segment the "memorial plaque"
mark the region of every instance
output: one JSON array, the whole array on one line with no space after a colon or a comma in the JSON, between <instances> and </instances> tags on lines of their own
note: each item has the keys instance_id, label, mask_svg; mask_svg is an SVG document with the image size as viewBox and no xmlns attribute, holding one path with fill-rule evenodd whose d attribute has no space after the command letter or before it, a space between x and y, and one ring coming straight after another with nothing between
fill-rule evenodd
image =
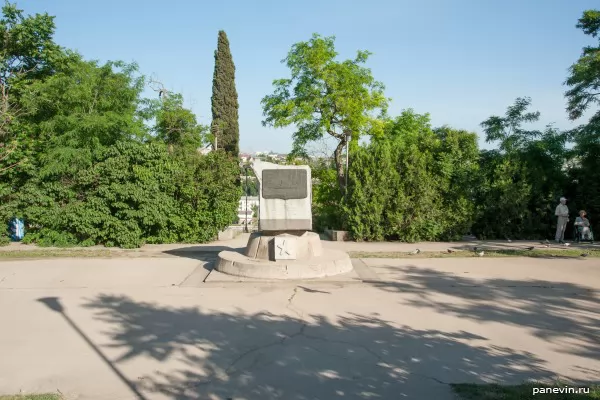
<instances>
[{"instance_id":1,"label":"memorial plaque","mask_svg":"<svg viewBox=\"0 0 600 400\"><path fill-rule=\"evenodd\" d=\"M266 169L262 171L262 197L265 199L281 199L285 200L296 199L304 199L308 197L307 171L302 169Z\"/></svg>"}]
</instances>

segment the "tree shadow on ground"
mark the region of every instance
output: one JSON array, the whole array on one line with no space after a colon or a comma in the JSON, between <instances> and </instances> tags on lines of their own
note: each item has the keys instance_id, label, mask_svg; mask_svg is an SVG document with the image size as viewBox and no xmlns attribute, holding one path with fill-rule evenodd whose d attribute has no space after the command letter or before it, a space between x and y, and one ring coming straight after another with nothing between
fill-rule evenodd
<instances>
[{"instance_id":1,"label":"tree shadow on ground","mask_svg":"<svg viewBox=\"0 0 600 400\"><path fill-rule=\"evenodd\" d=\"M432 309L439 313L484 322L498 322L515 326L529 328L534 335L554 344L561 352L585 357L595 360L600 360L600 290L571 283L538 280L482 279L472 279L468 277L442 271L412 266L388 267L391 275L399 274L394 281L374 281L369 283L384 290L418 295L405 297L402 303L414 307Z\"/></svg>"},{"instance_id":2,"label":"tree shadow on ground","mask_svg":"<svg viewBox=\"0 0 600 400\"><path fill-rule=\"evenodd\" d=\"M284 400L333 399L452 399L448 382L490 382L519 383L526 379L553 379L554 375L535 354L491 345L486 338L462 331L418 330L382 319L375 313L368 315L349 314L331 319L318 314L295 317L264 312L249 314L239 311L228 313L204 311L196 307L176 308L135 301L125 296L99 295L85 304L108 328L104 333L110 341L109 347L121 351L116 364L139 358L150 358L161 363L177 362L179 366L150 371L134 384L143 393L159 394L169 399L280 399Z\"/></svg>"},{"instance_id":3,"label":"tree shadow on ground","mask_svg":"<svg viewBox=\"0 0 600 400\"><path fill-rule=\"evenodd\" d=\"M190 247L182 247L182 248L164 251L163 253L173 256L197 260L203 262L203 268L208 271L212 271L218 256L221 251L242 251L243 248L223 246L194 246Z\"/></svg>"},{"instance_id":4,"label":"tree shadow on ground","mask_svg":"<svg viewBox=\"0 0 600 400\"><path fill-rule=\"evenodd\" d=\"M168 254L173 256L189 258L203 260L206 258L216 258L219 252L224 251L240 251L244 248L222 246L194 246L190 247L184 247L177 249L167 250L162 253Z\"/></svg>"}]
</instances>

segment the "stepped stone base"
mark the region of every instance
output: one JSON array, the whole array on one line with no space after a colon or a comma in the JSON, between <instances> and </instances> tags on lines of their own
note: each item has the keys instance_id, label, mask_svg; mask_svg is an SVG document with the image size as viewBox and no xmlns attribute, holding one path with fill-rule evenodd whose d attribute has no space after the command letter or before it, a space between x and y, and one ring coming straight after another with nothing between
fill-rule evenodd
<instances>
[{"instance_id":1,"label":"stepped stone base","mask_svg":"<svg viewBox=\"0 0 600 400\"><path fill-rule=\"evenodd\" d=\"M275 279L304 279L319 278L347 273L354 269L347 253L337 250L329 250L325 253L322 248L319 236L315 233L302 231L284 233L274 232L256 232L250 236L247 247L243 252L223 251L219 253L215 269L220 272L231 275L250 278Z\"/></svg>"}]
</instances>

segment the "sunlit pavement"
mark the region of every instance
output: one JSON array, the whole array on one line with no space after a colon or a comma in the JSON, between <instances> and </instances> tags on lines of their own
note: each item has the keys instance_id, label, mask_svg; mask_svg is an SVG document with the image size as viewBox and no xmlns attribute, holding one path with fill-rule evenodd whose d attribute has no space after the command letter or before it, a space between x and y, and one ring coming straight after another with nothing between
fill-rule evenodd
<instances>
[{"instance_id":1,"label":"sunlit pavement","mask_svg":"<svg viewBox=\"0 0 600 400\"><path fill-rule=\"evenodd\" d=\"M518 383L524 380L572 379L586 384L600 379L600 259L457 258L400 260L363 259L368 279L291 282L246 282L208 281L185 285L215 256L191 254L165 258L65 259L0 262L0 393L61 391L68 399L292 399L452 399L449 383L468 382Z\"/></svg>"}]
</instances>

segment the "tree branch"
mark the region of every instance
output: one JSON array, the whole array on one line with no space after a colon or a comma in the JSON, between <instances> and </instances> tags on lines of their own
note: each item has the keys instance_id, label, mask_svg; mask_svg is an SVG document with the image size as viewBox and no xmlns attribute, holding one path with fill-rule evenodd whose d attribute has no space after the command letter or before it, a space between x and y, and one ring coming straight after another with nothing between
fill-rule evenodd
<instances>
[{"instance_id":1,"label":"tree branch","mask_svg":"<svg viewBox=\"0 0 600 400\"><path fill-rule=\"evenodd\" d=\"M162 98L162 97L166 98L168 95L168 90L165 88L163 83L153 78L150 78L148 85L152 90L159 93L159 97Z\"/></svg>"},{"instance_id":2,"label":"tree branch","mask_svg":"<svg viewBox=\"0 0 600 400\"><path fill-rule=\"evenodd\" d=\"M345 141L345 136L342 134L336 132L332 130L328 130L327 132L332 136L342 141Z\"/></svg>"},{"instance_id":3,"label":"tree branch","mask_svg":"<svg viewBox=\"0 0 600 400\"><path fill-rule=\"evenodd\" d=\"M7 157L16 149L16 144L11 147L13 148L8 149L4 155L0 156L0 161L4 160Z\"/></svg>"},{"instance_id":4,"label":"tree branch","mask_svg":"<svg viewBox=\"0 0 600 400\"><path fill-rule=\"evenodd\" d=\"M23 160L17 162L9 166L2 169L0 169L0 173L1 173L18 165L25 161L27 159L23 159Z\"/></svg>"}]
</instances>

